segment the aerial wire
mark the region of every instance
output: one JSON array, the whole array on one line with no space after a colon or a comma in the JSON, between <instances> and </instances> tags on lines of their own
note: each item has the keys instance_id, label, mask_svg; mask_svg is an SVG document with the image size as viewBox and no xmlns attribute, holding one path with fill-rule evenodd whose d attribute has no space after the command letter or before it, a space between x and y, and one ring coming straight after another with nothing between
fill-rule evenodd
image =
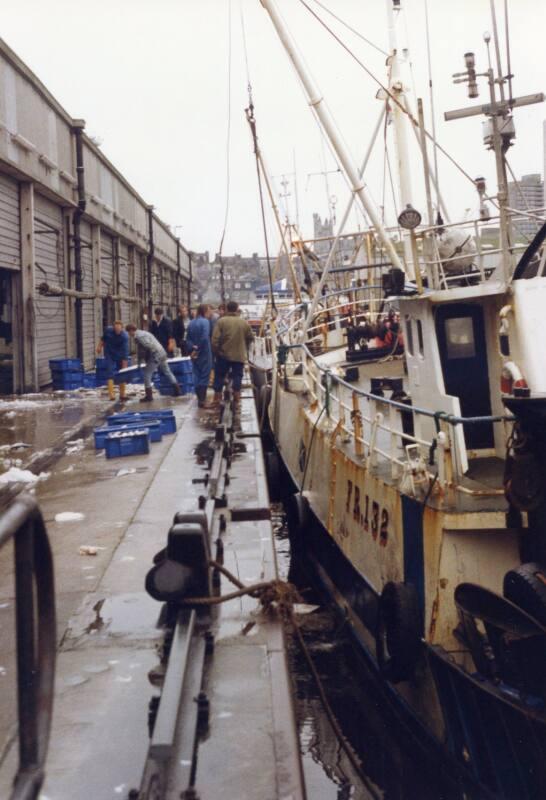
<instances>
[{"instance_id":1,"label":"aerial wire","mask_svg":"<svg viewBox=\"0 0 546 800\"><path fill-rule=\"evenodd\" d=\"M425 17L426 39L428 70L429 92L431 120L433 147L434 173L436 178L436 201L437 209L440 209L439 184L440 186L438 167L438 155L436 131L436 120L434 98L434 92L432 76L432 64L428 5L428 0L425 0Z\"/></svg>"},{"instance_id":2,"label":"aerial wire","mask_svg":"<svg viewBox=\"0 0 546 800\"><path fill-rule=\"evenodd\" d=\"M250 127L253 141L257 175L261 214L267 265L270 301L273 317L275 317L277 312L274 295L273 277L272 272L264 202L260 161L260 153L257 133L249 65L244 16L242 8L242 3L240 3L240 14L242 30L243 46L246 68L248 101L249 105L245 110L245 114Z\"/></svg>"},{"instance_id":3,"label":"aerial wire","mask_svg":"<svg viewBox=\"0 0 546 800\"><path fill-rule=\"evenodd\" d=\"M226 144L226 200L224 220L218 255L220 264L221 298L223 303L225 303L225 293L224 264L222 255L224 242L228 224L230 201L230 192L231 174L230 165L231 143L231 83L232 61L232 1L228 0L228 63L227 78L228 82L227 91L228 108L227 119Z\"/></svg>"},{"instance_id":4,"label":"aerial wire","mask_svg":"<svg viewBox=\"0 0 546 800\"><path fill-rule=\"evenodd\" d=\"M385 93L408 117L416 128L419 128L419 123L413 115L382 82L358 57L351 49L324 21L309 5L305 0L298 0L307 10L330 34L338 43L368 75ZM436 145L438 149L472 185L475 185L475 181L463 167L436 141ZM424 133L429 140L435 141L430 133L425 130Z\"/></svg>"},{"instance_id":5,"label":"aerial wire","mask_svg":"<svg viewBox=\"0 0 546 800\"><path fill-rule=\"evenodd\" d=\"M368 39L345 21L338 16L322 3L318 0L314 0L315 3L355 35L387 58L389 54L380 47Z\"/></svg>"}]
</instances>

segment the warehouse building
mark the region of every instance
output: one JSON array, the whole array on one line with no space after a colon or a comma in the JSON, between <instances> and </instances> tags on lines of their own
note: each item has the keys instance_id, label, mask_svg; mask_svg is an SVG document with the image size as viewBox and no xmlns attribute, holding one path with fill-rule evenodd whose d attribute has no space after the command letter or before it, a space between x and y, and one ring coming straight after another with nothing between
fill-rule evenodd
<instances>
[{"instance_id":1,"label":"warehouse building","mask_svg":"<svg viewBox=\"0 0 546 800\"><path fill-rule=\"evenodd\" d=\"M187 301L191 274L191 255L85 133L83 120L72 119L22 61L0 39L0 394L36 391L50 383L49 358L79 356L87 370L93 367L96 347L105 325L117 318L142 324L155 304L173 313L178 303Z\"/></svg>"}]
</instances>

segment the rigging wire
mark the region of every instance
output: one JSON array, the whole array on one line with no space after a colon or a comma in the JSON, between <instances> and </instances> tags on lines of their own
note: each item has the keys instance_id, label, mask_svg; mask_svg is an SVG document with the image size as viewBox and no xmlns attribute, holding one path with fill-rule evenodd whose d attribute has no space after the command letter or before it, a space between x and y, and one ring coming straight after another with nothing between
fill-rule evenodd
<instances>
[{"instance_id":1,"label":"rigging wire","mask_svg":"<svg viewBox=\"0 0 546 800\"><path fill-rule=\"evenodd\" d=\"M248 99L249 106L245 109L245 114L250 127L253 141L257 175L261 214L267 265L270 300L270 305L274 318L277 312L274 295L273 278L270 255L262 183L262 179L260 163L260 156L252 91L244 17L241 2L240 7L240 17L241 21L243 46L246 70Z\"/></svg>"},{"instance_id":2,"label":"rigging wire","mask_svg":"<svg viewBox=\"0 0 546 800\"><path fill-rule=\"evenodd\" d=\"M388 57L388 53L380 47L364 36L357 30L350 25L318 0L313 0L316 4L329 14L341 24L358 37L384 56Z\"/></svg>"},{"instance_id":3,"label":"rigging wire","mask_svg":"<svg viewBox=\"0 0 546 800\"><path fill-rule=\"evenodd\" d=\"M225 302L224 264L222 256L229 215L231 174L230 173L231 135L231 83L232 61L232 1L228 0L228 62L227 79L228 83L227 88L228 109L227 118L226 145L226 200L224 220L218 255L220 264L221 297L223 302Z\"/></svg>"},{"instance_id":4,"label":"rigging wire","mask_svg":"<svg viewBox=\"0 0 546 800\"><path fill-rule=\"evenodd\" d=\"M358 57L350 48L324 21L309 5L305 0L298 0L308 11L331 35L338 43L368 75L402 111L410 120L415 127L419 129L419 124L411 112L398 99L374 74ZM435 142L438 149L473 186L475 186L475 181L465 169L437 142ZM432 136L428 131L424 130L425 135L430 141L435 141Z\"/></svg>"},{"instance_id":5,"label":"rigging wire","mask_svg":"<svg viewBox=\"0 0 546 800\"><path fill-rule=\"evenodd\" d=\"M436 201L437 209L440 209L440 203L439 188L440 184L438 168L438 155L436 131L436 120L434 98L434 92L432 76L432 64L428 5L428 0L425 0L425 18L427 55L428 69L429 97L431 118L433 149L434 171L436 179Z\"/></svg>"}]
</instances>

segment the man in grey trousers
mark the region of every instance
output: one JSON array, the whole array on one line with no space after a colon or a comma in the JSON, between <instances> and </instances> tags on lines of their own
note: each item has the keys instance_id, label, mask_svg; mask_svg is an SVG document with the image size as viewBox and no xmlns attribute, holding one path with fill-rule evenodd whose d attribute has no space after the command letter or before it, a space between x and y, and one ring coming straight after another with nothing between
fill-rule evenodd
<instances>
[{"instance_id":1,"label":"man in grey trousers","mask_svg":"<svg viewBox=\"0 0 546 800\"><path fill-rule=\"evenodd\" d=\"M176 379L169 367L167 361L167 353L161 344L152 333L137 328L135 324L131 323L126 326L126 330L129 335L134 338L138 347L145 353L145 366L143 371L144 375L145 395L140 402L150 402L153 400L152 381L152 377L157 369L170 381L173 386L175 397L181 394L180 388Z\"/></svg>"}]
</instances>

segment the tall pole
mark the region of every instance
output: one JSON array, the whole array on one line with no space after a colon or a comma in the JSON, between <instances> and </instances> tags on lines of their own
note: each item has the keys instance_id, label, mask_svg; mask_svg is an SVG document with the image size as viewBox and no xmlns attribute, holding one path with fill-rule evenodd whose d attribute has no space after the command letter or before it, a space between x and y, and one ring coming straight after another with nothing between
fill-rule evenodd
<instances>
[{"instance_id":1,"label":"tall pole","mask_svg":"<svg viewBox=\"0 0 546 800\"><path fill-rule=\"evenodd\" d=\"M395 135L395 144L399 190L400 212L404 210L407 205L412 205L412 189L410 163L407 132L407 116L402 109L406 107L404 84L396 37L394 14L392 0L386 0L387 8L390 53L389 58L389 90L398 102L392 103L391 112ZM403 237L406 264L411 264L414 274L418 266L413 263L413 254L410 238L406 232Z\"/></svg>"},{"instance_id":2,"label":"tall pole","mask_svg":"<svg viewBox=\"0 0 546 800\"><path fill-rule=\"evenodd\" d=\"M278 35L302 83L310 105L314 111L340 162L349 180L353 191L358 197L388 255L393 266L405 271L404 266L397 253L381 222L378 214L359 175L358 169L340 136L337 130L332 116L317 86L307 70L292 38L288 31L279 13L274 0L260 0L270 17Z\"/></svg>"}]
</instances>

